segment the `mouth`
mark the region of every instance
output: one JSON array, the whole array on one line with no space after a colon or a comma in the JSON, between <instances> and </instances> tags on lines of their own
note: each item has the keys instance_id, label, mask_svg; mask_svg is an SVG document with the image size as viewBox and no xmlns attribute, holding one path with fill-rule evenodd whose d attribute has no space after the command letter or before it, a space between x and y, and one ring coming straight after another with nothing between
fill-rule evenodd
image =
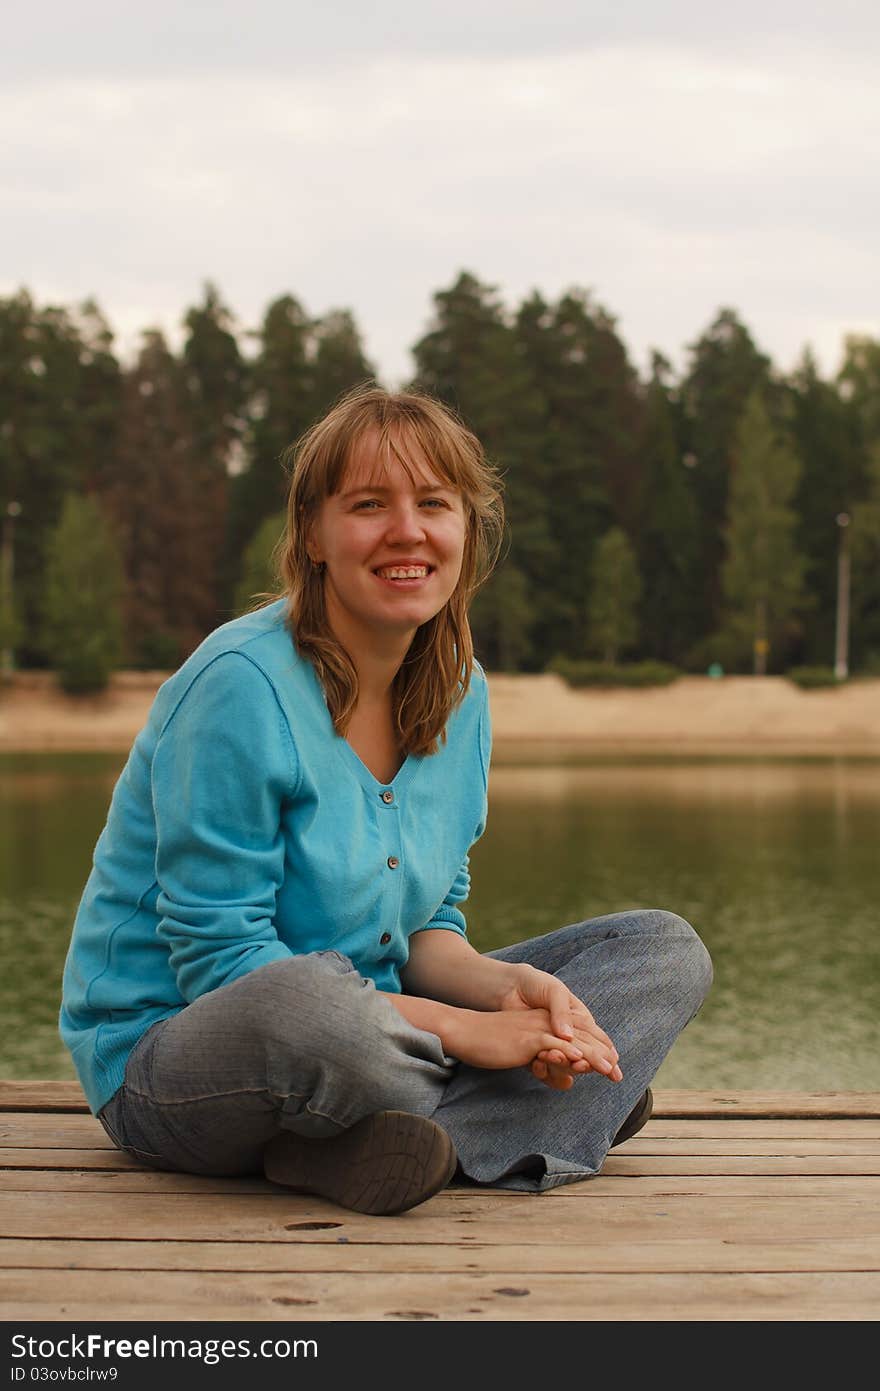
<instances>
[{"instance_id":1,"label":"mouth","mask_svg":"<svg viewBox=\"0 0 880 1391\"><path fill-rule=\"evenodd\" d=\"M377 568L373 573L380 581L395 588L402 589L418 588L426 582L433 573L436 567L426 563L403 564L390 565Z\"/></svg>"}]
</instances>

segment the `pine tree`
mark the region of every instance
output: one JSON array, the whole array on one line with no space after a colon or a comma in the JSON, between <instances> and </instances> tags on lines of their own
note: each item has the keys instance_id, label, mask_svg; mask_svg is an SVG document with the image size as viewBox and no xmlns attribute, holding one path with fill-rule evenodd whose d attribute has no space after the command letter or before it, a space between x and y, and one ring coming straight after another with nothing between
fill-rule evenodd
<instances>
[{"instance_id":1,"label":"pine tree","mask_svg":"<svg viewBox=\"0 0 880 1391\"><path fill-rule=\"evenodd\" d=\"M542 439L536 454L541 466L533 479L533 493L542 497L554 554L538 591L542 622L537 635L542 666L553 655L581 656L587 632L586 599L596 544L616 519L632 530L637 523L640 459L637 446L642 410L637 380L611 317L582 290L573 289L551 306L536 292L520 306L516 323L517 338L542 405Z\"/></svg>"},{"instance_id":2,"label":"pine tree","mask_svg":"<svg viewBox=\"0 0 880 1391\"><path fill-rule=\"evenodd\" d=\"M477 653L482 663L494 671L516 672L528 664L532 656L532 631L536 616L535 607L528 582L522 572L508 561L500 564L475 599L470 612L470 619Z\"/></svg>"},{"instance_id":3,"label":"pine tree","mask_svg":"<svg viewBox=\"0 0 880 1391\"><path fill-rule=\"evenodd\" d=\"M313 322L295 297L286 294L270 303L257 336L259 350L251 371L251 388L245 446L247 466L234 480L230 526L230 556L238 569L243 550L262 522L284 506L288 481L281 460L283 452L305 431L315 418L313 368L311 363Z\"/></svg>"},{"instance_id":4,"label":"pine tree","mask_svg":"<svg viewBox=\"0 0 880 1391\"><path fill-rule=\"evenodd\" d=\"M669 382L669 363L655 353L651 381L645 390L643 428L639 444L642 463L642 477L638 503L637 549L640 571L645 580L640 608L641 651L649 657L681 665L699 637L700 610L699 585L700 540L698 511L693 489L693 472L682 449L678 403Z\"/></svg>"},{"instance_id":5,"label":"pine tree","mask_svg":"<svg viewBox=\"0 0 880 1391\"><path fill-rule=\"evenodd\" d=\"M286 513L280 512L268 518L261 524L245 551L241 573L235 592L234 607L237 615L247 611L266 594L276 592L281 584L277 569L277 545L285 529Z\"/></svg>"},{"instance_id":6,"label":"pine tree","mask_svg":"<svg viewBox=\"0 0 880 1391\"><path fill-rule=\"evenodd\" d=\"M864 474L857 425L838 387L821 379L814 356L807 350L788 382L788 390L792 438L803 466L794 503L797 514L797 543L806 563L806 583L814 601L799 647L799 662L808 665L829 665L835 642L838 534L837 515L850 512Z\"/></svg>"},{"instance_id":7,"label":"pine tree","mask_svg":"<svg viewBox=\"0 0 880 1391\"><path fill-rule=\"evenodd\" d=\"M851 625L852 667L865 669L876 675L880 674L880 443L874 448L869 465L869 490L867 498L853 506L851 522Z\"/></svg>"},{"instance_id":8,"label":"pine tree","mask_svg":"<svg viewBox=\"0 0 880 1391\"><path fill-rule=\"evenodd\" d=\"M805 563L796 546L797 517L792 505L800 477L800 463L789 442L774 425L760 392L754 392L748 399L736 437L725 540L727 549L723 569L723 589L726 607L724 633L733 657L743 661L752 650L755 675L765 674L770 651L783 657L797 630L797 615L805 600L803 585Z\"/></svg>"},{"instance_id":9,"label":"pine tree","mask_svg":"<svg viewBox=\"0 0 880 1391\"><path fill-rule=\"evenodd\" d=\"M593 560L588 610L590 647L606 662L617 663L620 653L634 646L638 637L638 608L642 586L634 551L622 528L614 527L599 541Z\"/></svg>"},{"instance_id":10,"label":"pine tree","mask_svg":"<svg viewBox=\"0 0 880 1391\"><path fill-rule=\"evenodd\" d=\"M126 629L130 659L136 665L161 668L177 666L217 622L216 580L209 559L206 564L205 504L191 432L190 404L184 369L158 330L146 331L136 364L124 374L122 411L116 476L105 496L107 509L116 526L127 578Z\"/></svg>"},{"instance_id":11,"label":"pine tree","mask_svg":"<svg viewBox=\"0 0 880 1391\"><path fill-rule=\"evenodd\" d=\"M324 415L342 394L359 384L376 381L375 369L365 356L359 332L352 314L347 310L335 310L323 316L314 327L312 375L313 409L316 418Z\"/></svg>"},{"instance_id":12,"label":"pine tree","mask_svg":"<svg viewBox=\"0 0 880 1391\"><path fill-rule=\"evenodd\" d=\"M540 610L539 589L551 575L556 554L548 525L547 489L543 481L541 449L543 428L540 399L512 327L494 287L482 284L469 272L462 272L451 288L434 295L435 314L428 330L413 350L417 368L416 386L429 391L454 408L480 439L490 459L500 468L504 477L510 565L523 576L531 605ZM527 649L518 641L519 652Z\"/></svg>"},{"instance_id":13,"label":"pine tree","mask_svg":"<svg viewBox=\"0 0 880 1391\"><path fill-rule=\"evenodd\" d=\"M58 520L65 495L81 486L93 460L101 450L93 429L85 372L91 349L82 339L76 312L54 306L38 308L26 291L0 302L0 509L4 514L10 501L22 508L15 528L15 592L22 633L21 662L28 664L45 660L40 641L40 605L48 534Z\"/></svg>"},{"instance_id":14,"label":"pine tree","mask_svg":"<svg viewBox=\"0 0 880 1391\"><path fill-rule=\"evenodd\" d=\"M43 640L62 687L71 694L103 689L122 653L122 607L123 575L120 557L110 526L95 500L70 494L65 501L59 521L49 535L46 551L45 588L43 598Z\"/></svg>"},{"instance_id":15,"label":"pine tree","mask_svg":"<svg viewBox=\"0 0 880 1391\"><path fill-rule=\"evenodd\" d=\"M229 537L229 470L241 451L249 373L236 336L234 319L210 281L205 285L203 303L188 310L184 319L186 335L183 347L183 378L185 382L192 478L200 503L192 520L192 544L198 548L214 598L214 609L207 626L213 627L229 606L234 575L227 549Z\"/></svg>"},{"instance_id":16,"label":"pine tree","mask_svg":"<svg viewBox=\"0 0 880 1391\"><path fill-rule=\"evenodd\" d=\"M731 463L736 434L747 399L753 391L769 384L770 362L756 347L751 335L732 308L721 309L712 324L690 348L690 366L681 387L686 426L684 448L693 468L693 484L699 508L702 545L699 588L702 604L701 632L707 635L718 626L723 552L723 529L727 508Z\"/></svg>"}]
</instances>

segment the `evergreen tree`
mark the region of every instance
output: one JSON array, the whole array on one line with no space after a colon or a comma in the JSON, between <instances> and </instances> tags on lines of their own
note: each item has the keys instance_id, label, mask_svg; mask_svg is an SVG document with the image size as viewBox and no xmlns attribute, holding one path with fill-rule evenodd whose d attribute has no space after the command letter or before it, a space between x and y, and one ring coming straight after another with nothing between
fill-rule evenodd
<instances>
[{"instance_id":1,"label":"evergreen tree","mask_svg":"<svg viewBox=\"0 0 880 1391\"><path fill-rule=\"evenodd\" d=\"M848 335L845 340L844 361L837 378L841 394L848 404L852 415L858 422L861 442L867 451L880 442L880 341L863 335ZM864 458L866 482L868 470L868 452Z\"/></svg>"},{"instance_id":2,"label":"evergreen tree","mask_svg":"<svg viewBox=\"0 0 880 1391\"><path fill-rule=\"evenodd\" d=\"M280 458L285 450L305 431L315 418L313 369L311 360L313 323L295 297L286 294L270 303L257 336L260 350L252 366L246 447L247 467L234 479L229 553L237 565L244 548L262 521L284 506L288 480Z\"/></svg>"},{"instance_id":3,"label":"evergreen tree","mask_svg":"<svg viewBox=\"0 0 880 1391\"><path fill-rule=\"evenodd\" d=\"M120 659L122 648L122 607L123 573L119 553L110 528L96 500L70 494L64 503L59 521L49 534L46 556L45 592L43 598L44 643L63 688L72 694L103 689Z\"/></svg>"},{"instance_id":4,"label":"evergreen tree","mask_svg":"<svg viewBox=\"0 0 880 1391\"><path fill-rule=\"evenodd\" d=\"M192 544L198 548L216 602L209 627L220 619L229 601L233 578L228 550L229 467L241 449L244 410L248 384L248 371L237 341L233 316L222 302L214 284L205 284L203 304L188 309L184 321L186 333L183 349L183 374L186 385L192 478L200 503L192 520Z\"/></svg>"},{"instance_id":5,"label":"evergreen tree","mask_svg":"<svg viewBox=\"0 0 880 1391\"><path fill-rule=\"evenodd\" d=\"M736 435L747 399L754 390L768 386L770 365L733 309L721 309L712 324L690 348L690 365L681 389L686 421L685 452L693 463L695 495L699 506L702 553L699 591L702 597L702 630L705 635L717 628L720 598L720 571L723 554L723 528L727 509L730 468Z\"/></svg>"},{"instance_id":6,"label":"evergreen tree","mask_svg":"<svg viewBox=\"0 0 880 1391\"><path fill-rule=\"evenodd\" d=\"M527 578L512 564L507 562L499 565L475 599L470 614L476 652L482 663L492 670L510 672L521 670L532 658L532 629L537 617Z\"/></svg>"},{"instance_id":7,"label":"evergreen tree","mask_svg":"<svg viewBox=\"0 0 880 1391\"><path fill-rule=\"evenodd\" d=\"M645 581L640 608L641 651L649 657L681 665L699 637L701 605L699 590L700 539L698 510L693 490L693 472L681 447L676 405L668 380L669 365L655 353L651 381L645 392L643 429L640 444L642 470L637 537L638 564Z\"/></svg>"},{"instance_id":8,"label":"evergreen tree","mask_svg":"<svg viewBox=\"0 0 880 1391\"><path fill-rule=\"evenodd\" d=\"M621 652L634 646L638 637L638 608L642 587L634 550L621 528L615 526L598 542L593 561L588 611L590 647L606 662L616 663Z\"/></svg>"},{"instance_id":9,"label":"evergreen tree","mask_svg":"<svg viewBox=\"0 0 880 1391\"><path fill-rule=\"evenodd\" d=\"M73 319L79 339L79 381L76 412L76 437L77 490L87 494L100 492L113 470L118 445L122 390L121 368L113 350L114 334L95 300L87 299L74 312Z\"/></svg>"},{"instance_id":10,"label":"evergreen tree","mask_svg":"<svg viewBox=\"0 0 880 1391\"><path fill-rule=\"evenodd\" d=\"M760 392L754 392L748 399L736 437L726 534L727 551L723 569L723 588L726 607L724 633L732 658L744 661L752 650L755 675L765 674L770 650L782 659L797 630L796 614L805 602L803 583L805 563L796 546L797 517L793 507L800 474L800 463L790 444L774 425Z\"/></svg>"},{"instance_id":11,"label":"evergreen tree","mask_svg":"<svg viewBox=\"0 0 880 1391\"><path fill-rule=\"evenodd\" d=\"M544 474L542 456L543 424L541 401L515 335L494 288L480 283L475 277L464 271L450 289L434 295L435 313L430 328L413 349L417 370L416 386L429 391L453 407L481 440L489 456L504 472L511 562L524 577L530 594L538 608L543 606L537 592L552 574L557 555L548 524L548 479Z\"/></svg>"},{"instance_id":12,"label":"evergreen tree","mask_svg":"<svg viewBox=\"0 0 880 1391\"><path fill-rule=\"evenodd\" d=\"M551 306L536 292L520 306L516 324L517 338L542 405L542 440L536 453L541 472L534 480L534 491L543 497L554 552L538 589L542 620L538 636L541 665L554 655L580 656L587 634L586 601L595 546L617 517L633 524L638 469L636 443L641 411L636 378L611 318L582 291L572 290Z\"/></svg>"},{"instance_id":13,"label":"evergreen tree","mask_svg":"<svg viewBox=\"0 0 880 1391\"><path fill-rule=\"evenodd\" d=\"M106 494L106 505L117 529L127 580L126 631L130 648L128 657L137 665L161 668L175 667L216 623L217 605L214 574L205 559L204 501L190 428L189 398L184 369L169 349L160 331L146 332L137 362L124 376L117 474Z\"/></svg>"},{"instance_id":14,"label":"evergreen tree","mask_svg":"<svg viewBox=\"0 0 880 1391\"><path fill-rule=\"evenodd\" d=\"M40 608L47 538L58 519L65 494L82 486L95 462L103 457L91 396L101 364L90 374L92 346L82 339L76 313L54 306L39 309L25 291L0 303L0 509L4 514L10 501L22 507L15 531L16 604L22 627L21 661L26 664L44 660L40 640ZM89 319L89 306L85 307L81 318Z\"/></svg>"},{"instance_id":15,"label":"evergreen tree","mask_svg":"<svg viewBox=\"0 0 880 1391\"><path fill-rule=\"evenodd\" d=\"M800 663L807 665L830 665L834 651L836 608L838 532L836 516L850 511L862 478L863 470L857 425L837 388L821 379L814 356L807 350L789 381L791 434L803 467L794 504L798 516L797 543L806 563L806 583L814 601L799 649Z\"/></svg>"},{"instance_id":16,"label":"evergreen tree","mask_svg":"<svg viewBox=\"0 0 880 1391\"><path fill-rule=\"evenodd\" d=\"M869 490L867 498L853 506L851 524L851 668L868 670L875 675L880 675L880 443L874 447L869 465Z\"/></svg>"},{"instance_id":17,"label":"evergreen tree","mask_svg":"<svg viewBox=\"0 0 880 1391\"><path fill-rule=\"evenodd\" d=\"M315 326L314 337L312 374L313 380L313 409L315 418L321 418L344 393L360 383L375 381L375 370L364 354L361 338L352 314L346 310L334 310L322 317Z\"/></svg>"},{"instance_id":18,"label":"evergreen tree","mask_svg":"<svg viewBox=\"0 0 880 1391\"><path fill-rule=\"evenodd\" d=\"M261 524L245 551L240 578L236 587L234 605L236 614L241 614L251 609L264 595L276 592L280 586L280 579L277 569L277 545L285 529L286 513L280 512L268 518Z\"/></svg>"}]
</instances>

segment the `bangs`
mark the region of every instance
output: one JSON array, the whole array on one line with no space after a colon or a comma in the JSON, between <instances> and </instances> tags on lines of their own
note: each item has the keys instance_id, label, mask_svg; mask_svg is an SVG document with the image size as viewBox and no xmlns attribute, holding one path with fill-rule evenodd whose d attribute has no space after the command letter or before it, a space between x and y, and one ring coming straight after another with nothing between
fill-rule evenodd
<instances>
[{"instance_id":1,"label":"bangs","mask_svg":"<svg viewBox=\"0 0 880 1391\"><path fill-rule=\"evenodd\" d=\"M444 456L444 452L432 452L430 446L410 424L388 422L380 427L370 425L349 445L342 467L334 469L337 479L333 492L342 492L346 486L369 488L384 486L393 464L399 465L413 487L445 487L460 492L464 491L459 480L461 470L456 468L454 460ZM368 468L364 470L364 453L371 455Z\"/></svg>"}]
</instances>

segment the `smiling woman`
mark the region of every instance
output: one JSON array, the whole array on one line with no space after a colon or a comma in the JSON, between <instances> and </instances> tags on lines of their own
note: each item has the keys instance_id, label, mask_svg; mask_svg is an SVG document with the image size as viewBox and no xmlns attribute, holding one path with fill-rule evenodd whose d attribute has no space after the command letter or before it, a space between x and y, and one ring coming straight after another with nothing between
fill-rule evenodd
<instances>
[{"instance_id":1,"label":"smiling woman","mask_svg":"<svg viewBox=\"0 0 880 1391\"><path fill-rule=\"evenodd\" d=\"M425 396L364 388L345 397L293 450L282 594L273 602L216 630L161 689L119 781L76 920L65 971L61 1026L91 1106L115 1142L148 1165L208 1174L263 1172L273 1180L372 1214L402 1212L434 1194L454 1177L535 1192L599 1172L609 1148L643 1126L651 1111L650 1080L708 990L712 968L691 926L672 913L641 909L581 923L484 955L469 946L461 905L469 893L469 851L486 826L490 737L487 682L472 652L467 605L496 555L501 526L499 482L475 438L449 410Z\"/></svg>"}]
</instances>

